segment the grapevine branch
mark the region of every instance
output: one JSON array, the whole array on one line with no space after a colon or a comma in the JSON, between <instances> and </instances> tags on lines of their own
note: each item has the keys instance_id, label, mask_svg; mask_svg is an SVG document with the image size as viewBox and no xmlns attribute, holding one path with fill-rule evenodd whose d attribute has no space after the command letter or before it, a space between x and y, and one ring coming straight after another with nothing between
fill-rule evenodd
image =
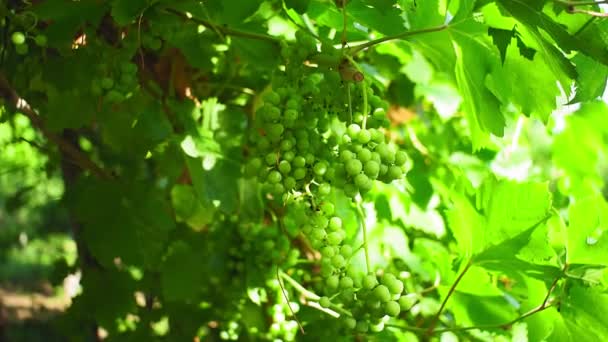
<instances>
[{"instance_id":1,"label":"grapevine branch","mask_svg":"<svg viewBox=\"0 0 608 342\"><path fill-rule=\"evenodd\" d=\"M445 24L439 26L422 29L403 32L395 35L387 36L380 38L355 46L350 49L350 55L354 55L368 48L388 41L407 38L416 35L441 31L447 29L450 25Z\"/></svg>"},{"instance_id":2,"label":"grapevine branch","mask_svg":"<svg viewBox=\"0 0 608 342\"><path fill-rule=\"evenodd\" d=\"M426 332L426 336L430 336L434 331L435 326L438 321L440 316L448 301L452 294L454 293L457 286L472 265L472 259L469 259L465 267L451 286L438 311L433 318Z\"/></svg>"},{"instance_id":3,"label":"grapevine branch","mask_svg":"<svg viewBox=\"0 0 608 342\"><path fill-rule=\"evenodd\" d=\"M592 1L572 1L558 0L554 0L554 2L561 4L565 6L582 6L591 5L604 4L608 4L608 0Z\"/></svg>"},{"instance_id":4,"label":"grapevine branch","mask_svg":"<svg viewBox=\"0 0 608 342\"><path fill-rule=\"evenodd\" d=\"M12 87L4 75L0 73L0 96L6 100L8 104L27 117L31 121L32 125L42 132L47 139L55 144L76 164L83 170L88 170L97 177L103 179L110 179L113 177L94 162L87 156L74 146L59 135L49 130L44 124L42 119Z\"/></svg>"},{"instance_id":5,"label":"grapevine branch","mask_svg":"<svg viewBox=\"0 0 608 342\"><path fill-rule=\"evenodd\" d=\"M218 25L207 20L192 17L186 14L174 9L170 8L165 8L165 11L177 16L181 17L182 19L191 21L201 25L214 31L219 34L242 37L245 38L260 40L274 42L279 42L280 39L272 36L263 34L245 31L234 29L224 26Z\"/></svg>"}]
</instances>

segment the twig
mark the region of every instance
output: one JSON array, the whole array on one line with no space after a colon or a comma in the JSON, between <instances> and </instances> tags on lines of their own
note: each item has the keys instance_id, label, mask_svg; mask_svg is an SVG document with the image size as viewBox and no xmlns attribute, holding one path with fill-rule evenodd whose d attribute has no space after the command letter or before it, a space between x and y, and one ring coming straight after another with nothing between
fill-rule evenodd
<instances>
[{"instance_id":1,"label":"twig","mask_svg":"<svg viewBox=\"0 0 608 342\"><path fill-rule=\"evenodd\" d=\"M321 297L310 291L305 288L292 278L284 272L279 270L279 274L281 278L282 278L291 284L294 288L295 289L306 298L310 300L318 301Z\"/></svg>"},{"instance_id":2,"label":"twig","mask_svg":"<svg viewBox=\"0 0 608 342\"><path fill-rule=\"evenodd\" d=\"M599 12L587 10L583 10L577 9L572 6L570 6L567 10L567 12L572 14L576 14L576 13L589 15L593 17L598 17L603 18L608 17L608 13Z\"/></svg>"},{"instance_id":3,"label":"twig","mask_svg":"<svg viewBox=\"0 0 608 342\"><path fill-rule=\"evenodd\" d=\"M370 41L354 47L350 49L350 55L354 55L372 46L393 40L402 39L412 36L420 34L436 32L441 31L448 28L450 26L444 23L444 25L433 27L417 30L408 31L398 34L390 36L387 36Z\"/></svg>"},{"instance_id":4,"label":"twig","mask_svg":"<svg viewBox=\"0 0 608 342\"><path fill-rule=\"evenodd\" d=\"M185 20L189 20L204 26L212 30L216 29L225 35L236 36L252 39L268 41L273 42L279 42L281 39L268 35L262 34L244 31L233 29L223 26L219 26L209 21L198 18L191 17L177 10L170 8L165 8L165 11L178 16Z\"/></svg>"},{"instance_id":5,"label":"twig","mask_svg":"<svg viewBox=\"0 0 608 342\"><path fill-rule=\"evenodd\" d=\"M357 202L357 211L361 220L361 224L363 236L363 246L365 255L366 269L367 273L371 272L371 265L369 256L368 243L368 239L366 230L365 215L362 206L361 202Z\"/></svg>"},{"instance_id":6,"label":"twig","mask_svg":"<svg viewBox=\"0 0 608 342\"><path fill-rule=\"evenodd\" d=\"M41 131L47 139L55 144L65 153L83 170L88 170L101 179L110 179L113 177L104 170L78 149L70 143L65 140L60 136L51 131L45 126L43 121L40 117L29 105L28 103L17 94L3 74L0 74L0 96L4 98L9 104L29 119L34 127Z\"/></svg>"},{"instance_id":7,"label":"twig","mask_svg":"<svg viewBox=\"0 0 608 342\"><path fill-rule=\"evenodd\" d=\"M608 0L592 1L574 1L556 0L552 0L555 2L561 4L565 6L584 6L589 5L604 4L608 3Z\"/></svg>"},{"instance_id":8,"label":"twig","mask_svg":"<svg viewBox=\"0 0 608 342\"><path fill-rule=\"evenodd\" d=\"M286 301L287 305L299 328L303 335L305 333L304 329L291 306L289 299L280 278L279 269L278 264L277 267L277 273L276 271L277 280L281 289L283 295Z\"/></svg>"},{"instance_id":9,"label":"twig","mask_svg":"<svg viewBox=\"0 0 608 342\"><path fill-rule=\"evenodd\" d=\"M454 292L457 286L473 263L472 264L472 259L469 259L465 267L451 286L438 311L433 318L426 332L427 337L433 334L435 326L439 318L449 299Z\"/></svg>"}]
</instances>

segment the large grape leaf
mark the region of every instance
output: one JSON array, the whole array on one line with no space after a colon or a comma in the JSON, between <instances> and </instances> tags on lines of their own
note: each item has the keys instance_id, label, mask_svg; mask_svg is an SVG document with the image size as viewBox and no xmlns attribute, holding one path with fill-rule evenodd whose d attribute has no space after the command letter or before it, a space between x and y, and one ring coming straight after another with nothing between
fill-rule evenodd
<instances>
[{"instance_id":1,"label":"large grape leaf","mask_svg":"<svg viewBox=\"0 0 608 342\"><path fill-rule=\"evenodd\" d=\"M486 30L484 26L476 23L465 23L449 29L456 58L455 72L457 83L464 101L463 105L471 133L473 148L476 150L488 145L488 132L501 137L504 132L505 120L500 108L500 104L497 98L485 85L487 76L499 66L500 61L494 50L489 47L488 42L483 40Z\"/></svg>"},{"instance_id":2,"label":"large grape leaf","mask_svg":"<svg viewBox=\"0 0 608 342\"><path fill-rule=\"evenodd\" d=\"M175 228L175 224L162 195L147 184L131 181L127 183L115 181L102 181L90 179L83 179L77 186L73 192L69 194L69 203L79 221L84 225L84 237L94 257L104 265L113 265L116 258L120 258L124 263L148 267L152 267L159 262L169 232Z\"/></svg>"},{"instance_id":3,"label":"large grape leaf","mask_svg":"<svg viewBox=\"0 0 608 342\"><path fill-rule=\"evenodd\" d=\"M537 54L530 60L522 56L517 44L517 38L510 39L510 43L506 47L504 60L502 68L496 68L488 79L488 86L496 97L506 106L513 105L523 113L528 116L533 116L538 118L545 122L556 106L556 98L560 93L555 78L550 69L544 62L541 55Z\"/></svg>"},{"instance_id":4,"label":"large grape leaf","mask_svg":"<svg viewBox=\"0 0 608 342\"><path fill-rule=\"evenodd\" d=\"M608 204L599 196L590 197L578 200L570 206L568 211L569 221L567 232L567 259L569 264L588 264L608 266Z\"/></svg>"},{"instance_id":5,"label":"large grape leaf","mask_svg":"<svg viewBox=\"0 0 608 342\"><path fill-rule=\"evenodd\" d=\"M543 31L547 33L554 39L561 49L568 53L572 51L580 51L588 56L608 66L608 46L584 39L579 36L571 35L565 28L545 14L542 10L545 0L536 0L532 1L526 0L498 0L501 6L507 10L510 14L531 30L538 32Z\"/></svg>"},{"instance_id":6,"label":"large grape leaf","mask_svg":"<svg viewBox=\"0 0 608 342\"><path fill-rule=\"evenodd\" d=\"M204 284L205 271L202 253L193 249L186 241L175 241L170 245L168 254L160 268L161 276L161 282L163 295L166 300L171 302L180 301L196 300L201 289L201 285Z\"/></svg>"},{"instance_id":7,"label":"large grape leaf","mask_svg":"<svg viewBox=\"0 0 608 342\"><path fill-rule=\"evenodd\" d=\"M346 8L348 14L359 23L385 35L394 35L406 31L405 23L401 15L401 11L394 7L381 6L382 4L375 1L352 0L348 4Z\"/></svg>"},{"instance_id":8,"label":"large grape leaf","mask_svg":"<svg viewBox=\"0 0 608 342\"><path fill-rule=\"evenodd\" d=\"M603 65L595 60L581 54L577 54L573 59L574 64L575 63L578 73L576 80L576 94L574 98L571 102L580 102L593 100L603 95L606 88L606 84L608 79L608 66Z\"/></svg>"},{"instance_id":9,"label":"large grape leaf","mask_svg":"<svg viewBox=\"0 0 608 342\"><path fill-rule=\"evenodd\" d=\"M548 341L601 341L608 340L608 293L603 292L599 289L586 287L576 284L570 288L567 295L561 301L560 306L561 320L555 321L555 327L553 333L548 339Z\"/></svg>"}]
</instances>

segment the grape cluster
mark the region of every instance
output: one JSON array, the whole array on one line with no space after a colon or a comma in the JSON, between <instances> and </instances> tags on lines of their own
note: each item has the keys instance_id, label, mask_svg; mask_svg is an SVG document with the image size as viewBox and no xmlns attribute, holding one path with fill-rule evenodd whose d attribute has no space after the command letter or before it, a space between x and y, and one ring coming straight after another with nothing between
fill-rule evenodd
<instances>
[{"instance_id":1,"label":"grape cluster","mask_svg":"<svg viewBox=\"0 0 608 342\"><path fill-rule=\"evenodd\" d=\"M27 54L29 51L29 47L27 43L27 37L22 31L16 31L11 34L11 41L15 46L15 50L18 54L23 55ZM47 46L47 36L40 34L33 36L34 43L38 46L43 47Z\"/></svg>"},{"instance_id":2,"label":"grape cluster","mask_svg":"<svg viewBox=\"0 0 608 342\"><path fill-rule=\"evenodd\" d=\"M304 219L300 222L299 231L319 254L323 296L318 303L324 307L338 307L350 313L343 318L346 326L359 332L382 330L384 316L398 316L402 306L399 302L403 291L403 283L390 273L379 278L374 274L361 276L349 268L351 258L357 252L346 242L346 233L330 195L340 191L354 200L371 190L375 181L387 183L402 178L406 171L407 155L387 140L382 127L387 127L386 104L373 91L367 79L358 84L344 81L337 68L310 67L305 61L319 54L315 40L299 30L296 34L296 44L283 46L282 55L286 60L285 69L273 77L272 90L265 91L262 103L255 113L254 126L249 137L249 159L245 166L245 174L258 179L268 199L281 202L290 208L303 211ZM319 60L334 60L335 51L330 44L321 44L321 54L331 54Z\"/></svg>"},{"instance_id":3,"label":"grape cluster","mask_svg":"<svg viewBox=\"0 0 608 342\"><path fill-rule=\"evenodd\" d=\"M94 96L102 96L105 102L112 104L123 102L133 95L139 86L137 75L138 70L137 65L129 61L122 61L112 65L108 65L104 63L100 64L99 69L100 75L92 79L91 87L91 91Z\"/></svg>"}]
</instances>

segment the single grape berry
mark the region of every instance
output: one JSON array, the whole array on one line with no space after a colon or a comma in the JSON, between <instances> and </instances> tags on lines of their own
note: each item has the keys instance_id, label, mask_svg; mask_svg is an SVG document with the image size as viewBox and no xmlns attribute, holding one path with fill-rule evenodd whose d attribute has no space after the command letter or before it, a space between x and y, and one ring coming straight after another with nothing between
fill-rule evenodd
<instances>
[{"instance_id":1,"label":"single grape berry","mask_svg":"<svg viewBox=\"0 0 608 342\"><path fill-rule=\"evenodd\" d=\"M375 288L374 288L373 292L374 298L382 302L387 302L392 299L390 298L392 297L388 288L384 285L380 285Z\"/></svg>"},{"instance_id":2,"label":"single grape berry","mask_svg":"<svg viewBox=\"0 0 608 342\"><path fill-rule=\"evenodd\" d=\"M282 178L282 177L281 173L275 170L273 170L268 174L267 181L274 184L281 182Z\"/></svg>"},{"instance_id":3,"label":"single grape berry","mask_svg":"<svg viewBox=\"0 0 608 342\"><path fill-rule=\"evenodd\" d=\"M361 162L357 159L351 159L346 163L345 168L346 171L349 175L354 176L360 173L361 172L363 167Z\"/></svg>"},{"instance_id":4,"label":"single grape berry","mask_svg":"<svg viewBox=\"0 0 608 342\"><path fill-rule=\"evenodd\" d=\"M330 307L331 303L329 298L325 296L322 296L319 301L319 305L324 308L326 308Z\"/></svg>"},{"instance_id":5,"label":"single grape berry","mask_svg":"<svg viewBox=\"0 0 608 342\"><path fill-rule=\"evenodd\" d=\"M45 35L39 34L35 36L34 40L37 46L43 47L47 45L47 38Z\"/></svg>"},{"instance_id":6,"label":"single grape berry","mask_svg":"<svg viewBox=\"0 0 608 342\"><path fill-rule=\"evenodd\" d=\"M21 45L25 43L26 38L24 34L22 32L16 31L11 35L11 39L14 44L17 45Z\"/></svg>"},{"instance_id":7,"label":"single grape berry","mask_svg":"<svg viewBox=\"0 0 608 342\"><path fill-rule=\"evenodd\" d=\"M368 274L363 278L362 285L364 289L370 290L374 288L378 283L376 276L372 274Z\"/></svg>"},{"instance_id":8,"label":"single grape berry","mask_svg":"<svg viewBox=\"0 0 608 342\"><path fill-rule=\"evenodd\" d=\"M384 304L384 312L389 316L394 317L398 316L401 310L400 304L395 301L389 301Z\"/></svg>"}]
</instances>

